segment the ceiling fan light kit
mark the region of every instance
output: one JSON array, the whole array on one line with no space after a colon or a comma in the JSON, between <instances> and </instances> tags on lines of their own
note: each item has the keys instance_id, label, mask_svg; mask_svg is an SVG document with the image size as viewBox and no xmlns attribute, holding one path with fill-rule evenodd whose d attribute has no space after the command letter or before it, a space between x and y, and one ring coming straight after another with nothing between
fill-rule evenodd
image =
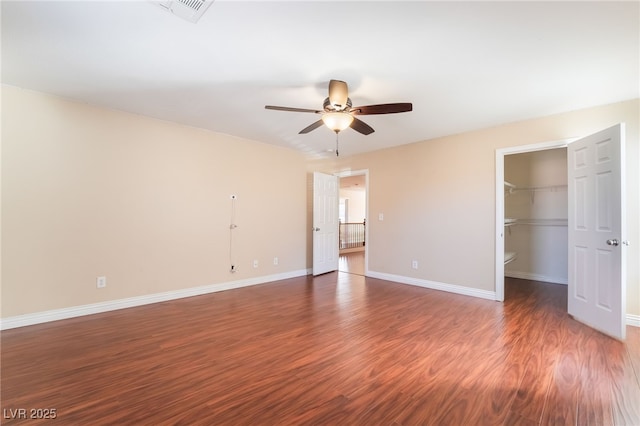
<instances>
[{"instance_id":1,"label":"ceiling fan light kit","mask_svg":"<svg viewBox=\"0 0 640 426\"><path fill-rule=\"evenodd\" d=\"M362 121L354 117L354 115L366 115L399 113L412 111L412 103L394 103L371 105L356 107L352 107L352 102L348 95L348 87L346 82L338 80L331 80L329 84L329 96L323 101L323 110L318 110L266 105L266 109L282 111L299 112L322 114L321 119L313 123L300 131L299 134L306 134L324 124L330 129L336 133L336 138L340 131L344 130L348 127L364 135L372 134L375 130ZM337 145L336 147L336 155L338 155Z\"/></svg>"},{"instance_id":2,"label":"ceiling fan light kit","mask_svg":"<svg viewBox=\"0 0 640 426\"><path fill-rule=\"evenodd\" d=\"M324 124L330 129L337 133L347 128L351 125L354 120L354 117L348 113L344 112L328 112L323 114L321 118Z\"/></svg>"}]
</instances>

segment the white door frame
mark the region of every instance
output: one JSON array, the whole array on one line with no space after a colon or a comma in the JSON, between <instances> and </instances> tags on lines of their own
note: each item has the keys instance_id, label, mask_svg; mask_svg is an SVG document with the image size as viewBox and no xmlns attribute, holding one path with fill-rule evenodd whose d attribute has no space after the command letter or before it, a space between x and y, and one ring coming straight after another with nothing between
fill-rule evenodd
<instances>
[{"instance_id":1,"label":"white door frame","mask_svg":"<svg viewBox=\"0 0 640 426\"><path fill-rule=\"evenodd\" d=\"M505 155L517 154L561 148L566 148L570 142L578 139L577 137L563 140L497 149L495 166L496 174L495 188L496 192L496 216L495 229L496 233L495 246L496 250L495 255L496 262L495 267L495 299L498 301L504 301L504 222L504 161Z\"/></svg>"},{"instance_id":2,"label":"white door frame","mask_svg":"<svg viewBox=\"0 0 640 426\"><path fill-rule=\"evenodd\" d=\"M335 173L333 174L339 178L352 176L365 175L365 214L366 218L365 235L365 243L366 241L365 250L365 276L369 276L369 250L370 244L369 231L371 222L369 214L369 169L363 169L361 170L348 170Z\"/></svg>"}]
</instances>

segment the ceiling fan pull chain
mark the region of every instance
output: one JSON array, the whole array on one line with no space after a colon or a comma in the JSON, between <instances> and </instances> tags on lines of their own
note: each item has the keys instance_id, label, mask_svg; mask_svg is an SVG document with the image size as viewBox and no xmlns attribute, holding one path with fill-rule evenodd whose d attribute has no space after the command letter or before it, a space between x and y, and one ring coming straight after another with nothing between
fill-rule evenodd
<instances>
[{"instance_id":1,"label":"ceiling fan pull chain","mask_svg":"<svg viewBox=\"0 0 640 426\"><path fill-rule=\"evenodd\" d=\"M336 132L336 156L339 156L338 146L338 142L339 134L340 133Z\"/></svg>"}]
</instances>

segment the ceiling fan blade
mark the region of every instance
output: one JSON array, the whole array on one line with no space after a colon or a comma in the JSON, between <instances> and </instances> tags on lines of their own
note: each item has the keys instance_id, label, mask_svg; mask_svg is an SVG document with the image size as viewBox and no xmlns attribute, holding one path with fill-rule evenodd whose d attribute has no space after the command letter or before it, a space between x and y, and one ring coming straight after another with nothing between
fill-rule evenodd
<instances>
[{"instance_id":1,"label":"ceiling fan blade","mask_svg":"<svg viewBox=\"0 0 640 426\"><path fill-rule=\"evenodd\" d=\"M324 124L322 120L318 120L300 131L299 134L305 134L310 132L323 125Z\"/></svg>"},{"instance_id":2,"label":"ceiling fan blade","mask_svg":"<svg viewBox=\"0 0 640 426\"><path fill-rule=\"evenodd\" d=\"M311 109L297 108L288 107L276 106L267 105L266 104L265 109L282 111L297 112L317 113L318 114L323 112L323 111Z\"/></svg>"},{"instance_id":3,"label":"ceiling fan blade","mask_svg":"<svg viewBox=\"0 0 640 426\"><path fill-rule=\"evenodd\" d=\"M329 99L330 103L336 110L340 111L344 109L347 105L348 97L348 87L346 82L338 80L330 80L329 87Z\"/></svg>"},{"instance_id":4,"label":"ceiling fan blade","mask_svg":"<svg viewBox=\"0 0 640 426\"><path fill-rule=\"evenodd\" d=\"M352 108L350 112L356 115L367 115L382 114L399 113L412 111L412 103L390 103L388 104L382 104L363 106Z\"/></svg>"},{"instance_id":5,"label":"ceiling fan blade","mask_svg":"<svg viewBox=\"0 0 640 426\"><path fill-rule=\"evenodd\" d=\"M364 135L368 135L374 132L374 129L360 119L354 117L354 119L350 126L352 129Z\"/></svg>"}]
</instances>

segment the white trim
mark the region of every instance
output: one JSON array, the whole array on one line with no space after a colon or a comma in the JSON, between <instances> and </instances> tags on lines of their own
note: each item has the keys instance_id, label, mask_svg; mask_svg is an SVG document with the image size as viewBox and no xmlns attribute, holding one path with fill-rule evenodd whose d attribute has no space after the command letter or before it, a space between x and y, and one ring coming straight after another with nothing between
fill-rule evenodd
<instances>
[{"instance_id":1,"label":"white trim","mask_svg":"<svg viewBox=\"0 0 640 426\"><path fill-rule=\"evenodd\" d=\"M262 284L311 274L310 268L288 272L240 280L202 286L153 294L91 304L21 315L0 319L0 330L4 330L82 316L89 315L138 306L207 294L221 291Z\"/></svg>"},{"instance_id":2,"label":"white trim","mask_svg":"<svg viewBox=\"0 0 640 426\"><path fill-rule=\"evenodd\" d=\"M373 271L369 271L368 277L390 281L432 289L442 291L469 296L491 300L495 300L495 292L456 285L409 277Z\"/></svg>"},{"instance_id":3,"label":"white trim","mask_svg":"<svg viewBox=\"0 0 640 426\"><path fill-rule=\"evenodd\" d=\"M495 190L496 217L495 228L495 246L496 250L495 257L495 299L500 302L504 302L504 274L505 270L504 265L505 256L504 229L504 208L504 157L505 153L503 149L496 150L495 169L496 173Z\"/></svg>"},{"instance_id":4,"label":"white trim","mask_svg":"<svg viewBox=\"0 0 640 426\"><path fill-rule=\"evenodd\" d=\"M626 317L626 324L630 326L639 327L640 327L640 315L627 314Z\"/></svg>"},{"instance_id":5,"label":"white trim","mask_svg":"<svg viewBox=\"0 0 640 426\"><path fill-rule=\"evenodd\" d=\"M539 281L553 284L568 285L568 278L564 277L555 277L527 272L511 271L505 271L505 277L509 277L513 278L531 280L535 281Z\"/></svg>"},{"instance_id":6,"label":"white trim","mask_svg":"<svg viewBox=\"0 0 640 426\"><path fill-rule=\"evenodd\" d=\"M517 146L502 148L497 149L496 152L500 152L505 155L523 153L541 151L550 149L565 148L572 142L578 140L578 136L565 139L545 142L540 143Z\"/></svg>"}]
</instances>

